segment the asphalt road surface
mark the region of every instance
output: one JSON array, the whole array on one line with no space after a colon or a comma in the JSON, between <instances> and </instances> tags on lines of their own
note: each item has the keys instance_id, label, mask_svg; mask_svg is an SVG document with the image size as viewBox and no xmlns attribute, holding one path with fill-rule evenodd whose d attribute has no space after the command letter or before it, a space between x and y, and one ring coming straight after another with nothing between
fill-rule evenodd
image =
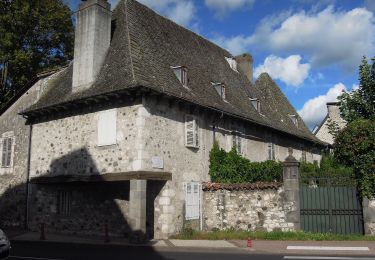
<instances>
[{"instance_id":1,"label":"asphalt road surface","mask_svg":"<svg viewBox=\"0 0 375 260\"><path fill-rule=\"evenodd\" d=\"M140 260L144 259L167 260L201 260L230 260L234 259L243 260L276 260L289 259L344 260L375 260L375 257L369 257L365 258L344 256L346 257L335 257L309 256L305 257L301 256L270 255L262 254L258 254L240 249L221 250L213 249L197 249L163 248L158 248L157 251L151 247L135 246L130 247L126 246L106 245L92 245L80 244L44 242L13 242L11 256L8 260L74 260L78 259L87 260L93 260L100 259L106 260L117 259L126 260L131 259Z\"/></svg>"}]
</instances>

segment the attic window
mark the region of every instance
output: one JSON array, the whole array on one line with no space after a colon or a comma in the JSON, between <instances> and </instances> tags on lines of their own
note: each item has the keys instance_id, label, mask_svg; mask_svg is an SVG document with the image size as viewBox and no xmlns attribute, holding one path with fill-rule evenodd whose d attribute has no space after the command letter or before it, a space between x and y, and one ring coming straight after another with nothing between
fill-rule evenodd
<instances>
[{"instance_id":1,"label":"attic window","mask_svg":"<svg viewBox=\"0 0 375 260\"><path fill-rule=\"evenodd\" d=\"M294 125L298 127L298 119L297 115L289 115L290 118L294 124Z\"/></svg>"},{"instance_id":2,"label":"attic window","mask_svg":"<svg viewBox=\"0 0 375 260\"><path fill-rule=\"evenodd\" d=\"M222 83L211 83L217 92L224 101L226 98L225 85Z\"/></svg>"},{"instance_id":3,"label":"attic window","mask_svg":"<svg viewBox=\"0 0 375 260\"><path fill-rule=\"evenodd\" d=\"M260 101L256 98L251 98L250 101L253 107L259 112L260 112Z\"/></svg>"},{"instance_id":4,"label":"attic window","mask_svg":"<svg viewBox=\"0 0 375 260\"><path fill-rule=\"evenodd\" d=\"M174 73L178 79L183 85L183 86L187 87L188 83L187 75L187 71L186 67L182 66L171 67L173 68Z\"/></svg>"},{"instance_id":5,"label":"attic window","mask_svg":"<svg viewBox=\"0 0 375 260\"><path fill-rule=\"evenodd\" d=\"M226 57L225 58L229 65L231 69L237 72L238 72L237 67L237 62L234 58L230 58Z\"/></svg>"}]
</instances>

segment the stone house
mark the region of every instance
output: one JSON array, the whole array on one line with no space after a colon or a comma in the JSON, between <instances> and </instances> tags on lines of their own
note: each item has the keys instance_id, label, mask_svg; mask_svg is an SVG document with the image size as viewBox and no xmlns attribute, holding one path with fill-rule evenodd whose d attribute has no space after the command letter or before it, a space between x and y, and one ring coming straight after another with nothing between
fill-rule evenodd
<instances>
[{"instance_id":1,"label":"stone house","mask_svg":"<svg viewBox=\"0 0 375 260\"><path fill-rule=\"evenodd\" d=\"M343 129L346 125L346 121L341 117L340 111L339 102L330 102L328 103L327 104L327 110L328 112L326 116L320 124L315 128L313 132L316 137L322 141L331 145L334 143L334 139L333 135L329 132L329 125L333 123L336 124L339 129Z\"/></svg>"},{"instance_id":2,"label":"stone house","mask_svg":"<svg viewBox=\"0 0 375 260\"><path fill-rule=\"evenodd\" d=\"M228 151L236 144L238 152L252 161L277 160L283 161L288 155L288 148L292 147L296 158L312 162L320 160L323 143L312 135L274 81L265 72L254 82L252 76L252 57L248 54L233 57L230 53L198 35L161 16L134 0L122 0L112 12L109 3L104 0L89 0L81 3L77 16L74 59L67 67L41 75L27 86L1 110L0 123L1 150L0 189L1 210L0 217L1 225L25 225L36 231L40 223L45 223L48 230L59 232L102 234L106 224L111 235L128 235L137 231L150 237L165 238L180 231L187 222L198 223L203 221L200 200L201 183L209 180L209 153L215 140Z\"/></svg>"}]
</instances>

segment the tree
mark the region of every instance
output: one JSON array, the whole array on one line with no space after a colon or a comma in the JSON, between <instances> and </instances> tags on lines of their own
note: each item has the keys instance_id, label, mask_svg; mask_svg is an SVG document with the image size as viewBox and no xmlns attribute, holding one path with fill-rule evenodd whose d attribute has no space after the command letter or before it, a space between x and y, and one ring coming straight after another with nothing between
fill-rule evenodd
<instances>
[{"instance_id":1,"label":"tree","mask_svg":"<svg viewBox=\"0 0 375 260\"><path fill-rule=\"evenodd\" d=\"M338 134L335 143L334 155L337 160L344 165L352 167L357 178L360 182L360 188L362 195L371 198L375 196L375 121L373 120L358 119L358 120L352 122Z\"/></svg>"},{"instance_id":2,"label":"tree","mask_svg":"<svg viewBox=\"0 0 375 260\"><path fill-rule=\"evenodd\" d=\"M359 68L359 82L360 80L359 88L351 93L344 93L339 97L340 103L340 110L343 117L346 121L351 122L360 118L364 119L368 119L375 120L375 56L372 60L372 65L370 65L365 57L363 57L362 62Z\"/></svg>"},{"instance_id":3,"label":"tree","mask_svg":"<svg viewBox=\"0 0 375 260\"><path fill-rule=\"evenodd\" d=\"M73 50L74 32L70 8L60 0L34 0L30 1L18 0L0 0L0 73L1 77L0 86L0 90L3 95L10 90L15 91L34 77L40 72L65 63L72 57Z\"/></svg>"}]
</instances>

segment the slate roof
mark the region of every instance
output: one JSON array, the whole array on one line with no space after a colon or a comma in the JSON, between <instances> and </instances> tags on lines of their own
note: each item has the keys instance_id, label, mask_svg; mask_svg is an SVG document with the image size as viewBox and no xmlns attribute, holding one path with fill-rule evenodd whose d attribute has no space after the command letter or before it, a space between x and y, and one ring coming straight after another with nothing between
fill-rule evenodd
<instances>
[{"instance_id":1,"label":"slate roof","mask_svg":"<svg viewBox=\"0 0 375 260\"><path fill-rule=\"evenodd\" d=\"M193 103L272 128L313 142L323 144L308 129L300 118L297 128L288 115L298 115L295 110L273 80L265 73L259 76L258 80L253 84L242 74L231 69L224 57L233 57L230 53L211 42L196 34L159 15L147 7L134 0L121 0L113 12L112 18L115 26L109 49L101 70L98 75L97 79L91 88L77 93L72 93L72 64L50 83L49 89L43 97L34 105L28 109L25 113L43 109L53 106L107 93L128 89L143 87ZM188 89L183 86L175 76L171 67L183 65L188 69ZM211 81L225 83L226 89L226 102L222 99L211 85ZM261 102L261 113L257 113L248 98L258 98Z\"/></svg>"}]
</instances>

